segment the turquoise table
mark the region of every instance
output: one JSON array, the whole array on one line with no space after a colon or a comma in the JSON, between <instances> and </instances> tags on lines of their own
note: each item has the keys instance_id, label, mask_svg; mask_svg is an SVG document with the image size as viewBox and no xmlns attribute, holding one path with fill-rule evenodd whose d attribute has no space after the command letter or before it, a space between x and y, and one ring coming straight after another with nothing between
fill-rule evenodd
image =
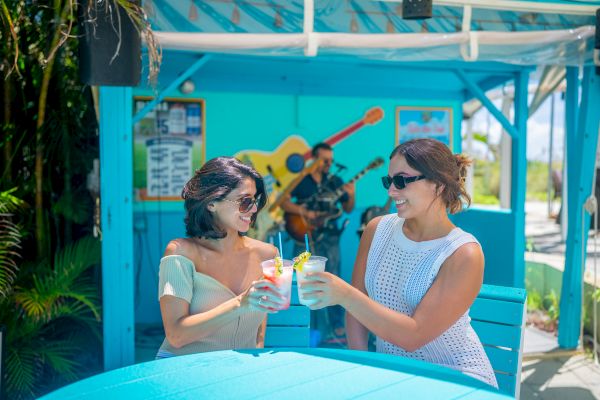
<instances>
[{"instance_id":1,"label":"turquoise table","mask_svg":"<svg viewBox=\"0 0 600 400\"><path fill-rule=\"evenodd\" d=\"M163 399L300 399L305 400L322 399L459 399L509 399L483 383L453 370L422 362L389 355L350 350L281 348L264 350L221 351L184 356L143 363L103 373L67 386L45 396L43 400L94 399L110 400Z\"/></svg>"}]
</instances>

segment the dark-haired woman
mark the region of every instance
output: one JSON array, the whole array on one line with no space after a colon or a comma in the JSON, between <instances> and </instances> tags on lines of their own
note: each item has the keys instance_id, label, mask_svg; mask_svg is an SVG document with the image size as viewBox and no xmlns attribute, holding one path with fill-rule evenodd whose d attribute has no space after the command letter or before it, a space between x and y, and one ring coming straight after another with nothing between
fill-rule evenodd
<instances>
[{"instance_id":1,"label":"dark-haired woman","mask_svg":"<svg viewBox=\"0 0 600 400\"><path fill-rule=\"evenodd\" d=\"M244 236L266 203L266 195L262 178L254 169L231 157L218 157L207 162L184 187L182 196L185 201L185 221L187 238L174 239L169 243L160 264L159 275L159 298L162 317L166 337L157 354L157 358L218 350L263 347L266 314L281 307L284 302L274 284L262 278L261 262L279 255L274 246Z\"/></svg>"},{"instance_id":2,"label":"dark-haired woman","mask_svg":"<svg viewBox=\"0 0 600 400\"><path fill-rule=\"evenodd\" d=\"M305 297L320 300L310 308L318 308L339 304L347 310L347 331L349 347L355 349L367 349L368 330L376 334L376 351L419 359L453 368L497 387L494 372L478 338L471 326L468 312L481 287L483 276L484 258L480 245L472 235L458 228L449 220L448 213L460 212L464 201L470 204L470 199L464 188L464 179L469 162L466 157L454 154L441 142L430 139L417 139L399 145L391 154L388 175L383 178L383 185L396 205L397 213L373 219L368 225L361 239L351 285L329 273L315 273L306 278L312 283L303 285L303 290L312 289Z\"/></svg>"}]
</instances>

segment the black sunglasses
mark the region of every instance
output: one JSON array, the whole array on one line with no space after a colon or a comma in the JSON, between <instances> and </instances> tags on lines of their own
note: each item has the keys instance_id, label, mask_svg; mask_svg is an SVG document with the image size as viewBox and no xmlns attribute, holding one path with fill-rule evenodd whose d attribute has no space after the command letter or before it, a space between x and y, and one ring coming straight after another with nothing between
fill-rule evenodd
<instances>
[{"instance_id":1,"label":"black sunglasses","mask_svg":"<svg viewBox=\"0 0 600 400\"><path fill-rule=\"evenodd\" d=\"M245 213L251 210L255 204L258 208L258 203L259 203L262 197L262 195L260 195L255 198L251 197L244 197L238 200L234 200L224 199L222 200L227 201L233 203L238 204L239 208L238 209L240 213Z\"/></svg>"},{"instance_id":2,"label":"black sunglasses","mask_svg":"<svg viewBox=\"0 0 600 400\"><path fill-rule=\"evenodd\" d=\"M423 175L408 177L401 175L396 175L392 177L388 176L382 177L382 183L385 189L388 190L393 182L395 187L399 190L404 189L408 184L420 180L427 178Z\"/></svg>"}]
</instances>

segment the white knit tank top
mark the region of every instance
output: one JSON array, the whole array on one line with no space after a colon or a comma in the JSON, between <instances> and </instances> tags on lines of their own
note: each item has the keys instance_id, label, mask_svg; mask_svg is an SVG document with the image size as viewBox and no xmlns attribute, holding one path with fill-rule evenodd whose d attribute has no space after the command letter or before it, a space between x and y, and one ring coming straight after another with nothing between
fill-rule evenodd
<instances>
[{"instance_id":1,"label":"white knit tank top","mask_svg":"<svg viewBox=\"0 0 600 400\"><path fill-rule=\"evenodd\" d=\"M431 286L443 262L461 246L467 243L478 243L474 236L455 227L447 236L434 240L419 242L412 241L403 234L404 219L399 218L395 213L383 217L378 224L368 255L365 283L369 297L381 304L397 312L411 316L424 296ZM377 337L376 342L376 351L421 360L453 368L498 388L495 376L489 361L477 336L470 324L468 310L450 328L432 341L413 352L408 352L395 345Z\"/></svg>"}]
</instances>

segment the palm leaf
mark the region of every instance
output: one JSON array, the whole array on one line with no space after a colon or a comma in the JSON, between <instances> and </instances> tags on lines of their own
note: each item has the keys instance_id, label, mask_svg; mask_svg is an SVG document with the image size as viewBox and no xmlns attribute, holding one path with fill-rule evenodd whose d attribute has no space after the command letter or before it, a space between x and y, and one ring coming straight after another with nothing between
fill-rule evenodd
<instances>
[{"instance_id":1,"label":"palm leaf","mask_svg":"<svg viewBox=\"0 0 600 400\"><path fill-rule=\"evenodd\" d=\"M98 264L100 260L101 249L99 241L91 236L87 236L74 243L67 246L62 250L56 254L53 266L57 276L61 276L61 279L68 279L72 280L80 276L87 269Z\"/></svg>"},{"instance_id":2,"label":"palm leaf","mask_svg":"<svg viewBox=\"0 0 600 400\"><path fill-rule=\"evenodd\" d=\"M9 348L6 363L6 380L7 392L12 394L14 397L29 398L35 397L36 367L36 352L31 348Z\"/></svg>"},{"instance_id":3,"label":"palm leaf","mask_svg":"<svg viewBox=\"0 0 600 400\"><path fill-rule=\"evenodd\" d=\"M27 207L27 203L11 194L17 190L16 187L9 190L0 192L0 213L10 213L15 212L26 207Z\"/></svg>"},{"instance_id":4,"label":"palm leaf","mask_svg":"<svg viewBox=\"0 0 600 400\"><path fill-rule=\"evenodd\" d=\"M82 366L74 360L75 355L81 351L79 347L74 345L68 340L60 340L56 339L48 343L38 352L38 355L54 372L59 374L67 380L72 381L77 379L77 370Z\"/></svg>"},{"instance_id":5,"label":"palm leaf","mask_svg":"<svg viewBox=\"0 0 600 400\"><path fill-rule=\"evenodd\" d=\"M30 288L19 287L14 297L17 303L29 317L45 321L64 316L73 311L66 305L80 304L85 306L85 312L70 315L75 319L86 312L90 312L100 321L100 313L97 305L99 301L96 288L93 282L84 275L89 268L98 264L100 257L100 248L99 243L95 238L87 237L67 246L56 254L53 271L48 268L43 268L47 272L40 274L33 274L31 278L33 284Z\"/></svg>"},{"instance_id":6,"label":"palm leaf","mask_svg":"<svg viewBox=\"0 0 600 400\"><path fill-rule=\"evenodd\" d=\"M13 223L5 216L0 214L0 298L6 298L11 291L19 268L16 259L20 256L14 249L20 249L21 234L17 226Z\"/></svg>"}]
</instances>

